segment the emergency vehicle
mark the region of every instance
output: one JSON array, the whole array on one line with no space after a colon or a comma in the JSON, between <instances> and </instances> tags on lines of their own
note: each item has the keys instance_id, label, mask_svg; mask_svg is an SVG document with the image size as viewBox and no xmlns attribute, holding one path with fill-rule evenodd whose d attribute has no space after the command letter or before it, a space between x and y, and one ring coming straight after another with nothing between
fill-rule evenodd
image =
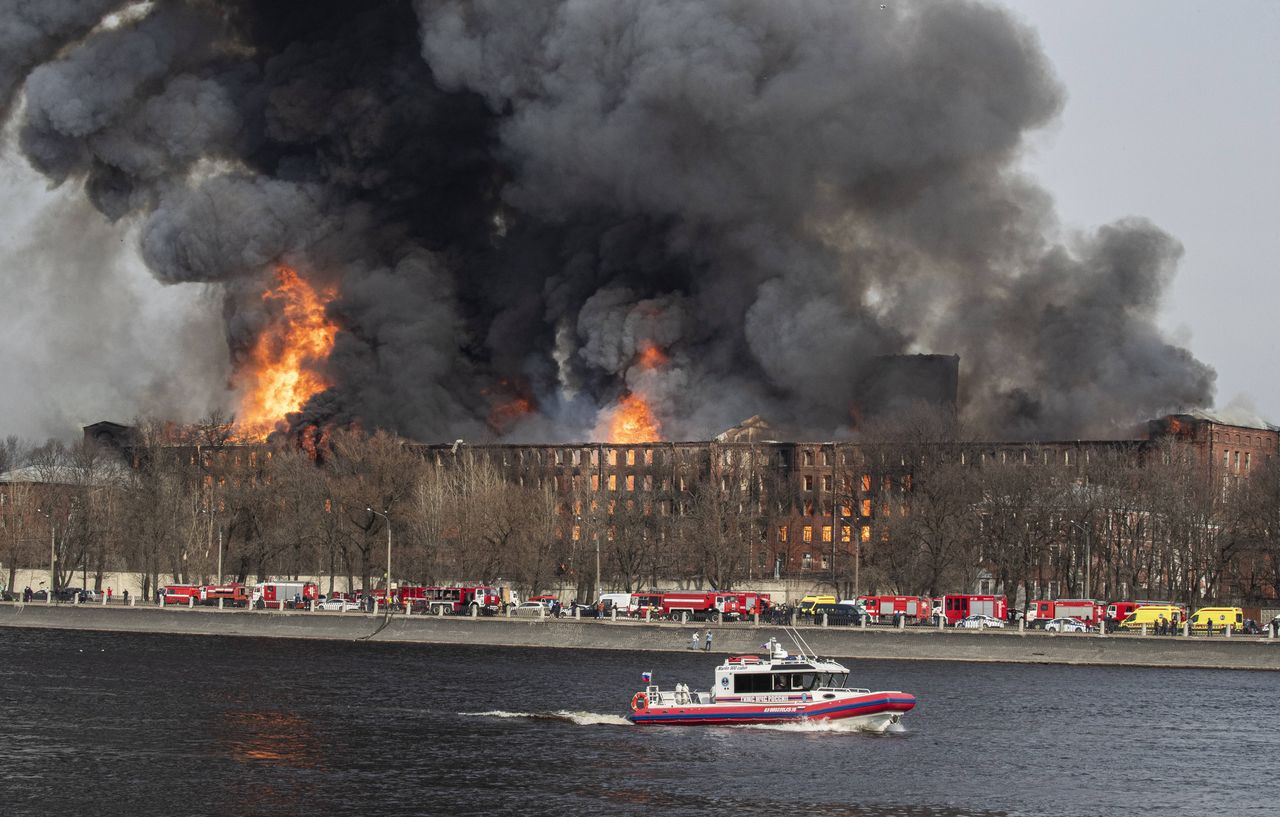
<instances>
[{"instance_id":1,"label":"emergency vehicle","mask_svg":"<svg viewBox=\"0 0 1280 817\"><path fill-rule=\"evenodd\" d=\"M249 602L257 609L306 609L318 596L318 585L313 582L291 581L271 581L257 583Z\"/></svg>"},{"instance_id":2,"label":"emergency vehicle","mask_svg":"<svg viewBox=\"0 0 1280 817\"><path fill-rule=\"evenodd\" d=\"M986 615L1005 620L1007 616L1007 600L1005 596L959 594L942 596L941 613L945 618L947 626L954 626L955 622L972 615Z\"/></svg>"},{"instance_id":3,"label":"emergency vehicle","mask_svg":"<svg viewBox=\"0 0 1280 817\"><path fill-rule=\"evenodd\" d=\"M199 600L200 588L194 585L167 585L160 588L158 592L164 605L190 605L192 599Z\"/></svg>"},{"instance_id":4,"label":"emergency vehicle","mask_svg":"<svg viewBox=\"0 0 1280 817\"><path fill-rule=\"evenodd\" d=\"M478 615L493 615L500 611L502 603L499 592L496 588L488 586L446 586L422 588L422 593L411 602L415 609L420 606L435 614L464 615L471 615L473 611Z\"/></svg>"},{"instance_id":5,"label":"emergency vehicle","mask_svg":"<svg viewBox=\"0 0 1280 817\"><path fill-rule=\"evenodd\" d=\"M1055 618L1074 618L1091 625L1097 625L1105 614L1106 608L1102 603L1089 599L1060 599L1056 600L1039 600L1032 602L1026 615L1026 624L1030 627L1043 628L1046 623Z\"/></svg>"},{"instance_id":6,"label":"emergency vehicle","mask_svg":"<svg viewBox=\"0 0 1280 817\"><path fill-rule=\"evenodd\" d=\"M655 617L659 615L662 602L662 594L654 592L648 593L633 593L628 609L628 614L633 617L644 618L647 612L650 617Z\"/></svg>"},{"instance_id":7,"label":"emergency vehicle","mask_svg":"<svg viewBox=\"0 0 1280 817\"><path fill-rule=\"evenodd\" d=\"M738 595L733 593L674 592L661 594L659 611L660 615L675 618L683 618L687 620L707 620L711 621L732 620L742 617Z\"/></svg>"},{"instance_id":8,"label":"emergency vehicle","mask_svg":"<svg viewBox=\"0 0 1280 817\"><path fill-rule=\"evenodd\" d=\"M235 607L246 607L249 602L249 597L243 586L234 582L220 585L202 585L199 589L198 599L201 605L217 606L221 599L224 606Z\"/></svg>"},{"instance_id":9,"label":"emergency vehicle","mask_svg":"<svg viewBox=\"0 0 1280 817\"><path fill-rule=\"evenodd\" d=\"M1144 606L1171 606L1179 608L1180 613L1179 620L1186 620L1188 611L1186 605L1176 603L1168 601L1152 600L1137 600L1135 601L1118 601L1108 604L1105 609L1105 615L1115 623L1123 622L1137 609Z\"/></svg>"},{"instance_id":10,"label":"emergency vehicle","mask_svg":"<svg viewBox=\"0 0 1280 817\"><path fill-rule=\"evenodd\" d=\"M932 602L929 598L912 596L889 596L862 596L856 601L863 606L873 622L884 623L892 623L896 614L900 614L908 621L914 622L929 618L932 614Z\"/></svg>"}]
</instances>

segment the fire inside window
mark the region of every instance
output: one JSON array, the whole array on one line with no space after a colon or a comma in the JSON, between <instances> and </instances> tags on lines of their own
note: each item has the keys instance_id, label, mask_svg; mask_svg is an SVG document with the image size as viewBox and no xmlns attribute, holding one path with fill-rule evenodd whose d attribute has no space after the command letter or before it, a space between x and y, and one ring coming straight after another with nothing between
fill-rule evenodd
<instances>
[{"instance_id":1,"label":"fire inside window","mask_svg":"<svg viewBox=\"0 0 1280 817\"><path fill-rule=\"evenodd\" d=\"M635 491L635 475L626 475L626 491Z\"/></svg>"},{"instance_id":2,"label":"fire inside window","mask_svg":"<svg viewBox=\"0 0 1280 817\"><path fill-rule=\"evenodd\" d=\"M581 526L575 525L572 530L572 541L579 541L581 538Z\"/></svg>"},{"instance_id":3,"label":"fire inside window","mask_svg":"<svg viewBox=\"0 0 1280 817\"><path fill-rule=\"evenodd\" d=\"M626 465L634 465L636 460L635 449L628 449L626 453Z\"/></svg>"},{"instance_id":4,"label":"fire inside window","mask_svg":"<svg viewBox=\"0 0 1280 817\"><path fill-rule=\"evenodd\" d=\"M865 525L861 526L860 533L860 538L861 542L869 542L871 538L871 530L870 526Z\"/></svg>"},{"instance_id":5,"label":"fire inside window","mask_svg":"<svg viewBox=\"0 0 1280 817\"><path fill-rule=\"evenodd\" d=\"M614 474L610 474L608 477L608 491L617 491L617 476Z\"/></svg>"},{"instance_id":6,"label":"fire inside window","mask_svg":"<svg viewBox=\"0 0 1280 817\"><path fill-rule=\"evenodd\" d=\"M600 487L599 475L592 475L591 480L592 491L598 491Z\"/></svg>"},{"instance_id":7,"label":"fire inside window","mask_svg":"<svg viewBox=\"0 0 1280 817\"><path fill-rule=\"evenodd\" d=\"M864 517L870 517L872 513L872 503L871 499L863 499L861 502L861 515Z\"/></svg>"},{"instance_id":8,"label":"fire inside window","mask_svg":"<svg viewBox=\"0 0 1280 817\"><path fill-rule=\"evenodd\" d=\"M828 525L824 525L822 528L822 541L829 544L832 540L832 526Z\"/></svg>"},{"instance_id":9,"label":"fire inside window","mask_svg":"<svg viewBox=\"0 0 1280 817\"><path fill-rule=\"evenodd\" d=\"M778 527L778 541L785 544L788 540L788 526L784 525Z\"/></svg>"},{"instance_id":10,"label":"fire inside window","mask_svg":"<svg viewBox=\"0 0 1280 817\"><path fill-rule=\"evenodd\" d=\"M802 541L806 543L812 542L813 527L810 525L804 525L802 528Z\"/></svg>"},{"instance_id":11,"label":"fire inside window","mask_svg":"<svg viewBox=\"0 0 1280 817\"><path fill-rule=\"evenodd\" d=\"M644 454L644 463L647 465L653 465L653 453L652 449L645 449Z\"/></svg>"},{"instance_id":12,"label":"fire inside window","mask_svg":"<svg viewBox=\"0 0 1280 817\"><path fill-rule=\"evenodd\" d=\"M851 530L851 526L845 525L841 525L841 543L850 543L852 535Z\"/></svg>"},{"instance_id":13,"label":"fire inside window","mask_svg":"<svg viewBox=\"0 0 1280 817\"><path fill-rule=\"evenodd\" d=\"M868 472L868 474L863 474L861 478L861 485L862 491L867 492L871 491L871 476Z\"/></svg>"}]
</instances>

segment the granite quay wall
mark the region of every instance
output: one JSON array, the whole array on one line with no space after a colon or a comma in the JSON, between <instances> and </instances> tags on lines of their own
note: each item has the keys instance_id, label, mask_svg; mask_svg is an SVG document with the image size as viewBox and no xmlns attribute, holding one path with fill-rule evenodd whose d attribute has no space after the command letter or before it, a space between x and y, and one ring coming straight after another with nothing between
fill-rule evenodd
<instances>
[{"instance_id":1,"label":"granite quay wall","mask_svg":"<svg viewBox=\"0 0 1280 817\"><path fill-rule=\"evenodd\" d=\"M420 643L646 651L687 651L693 631L705 633L706 625L600 620L441 617L393 615L388 621L382 614L161 608L150 606L59 605L0 603L0 627L69 629L93 631ZM843 658L1272 670L1280 670L1280 641L1256 637L1165 637L1130 635L1048 634L1039 632L947 630L801 626L798 630L817 654ZM771 635L789 647L792 642L780 626L741 623L714 625L714 653L757 653Z\"/></svg>"}]
</instances>

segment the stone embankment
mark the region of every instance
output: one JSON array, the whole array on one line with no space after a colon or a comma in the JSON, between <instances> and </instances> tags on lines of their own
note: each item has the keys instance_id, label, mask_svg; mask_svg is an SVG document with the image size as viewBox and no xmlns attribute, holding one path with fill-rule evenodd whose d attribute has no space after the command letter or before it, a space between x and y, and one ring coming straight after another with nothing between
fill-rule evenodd
<instances>
[{"instance_id":1,"label":"stone embankment","mask_svg":"<svg viewBox=\"0 0 1280 817\"><path fill-rule=\"evenodd\" d=\"M118 632L421 643L647 651L680 651L688 648L692 631L705 632L706 624L651 623L627 621L484 617L478 618L393 615L388 621L383 614L162 608L147 606L60 605L0 603L0 626ZM1021 633L1016 630L940 630L924 627L907 629L803 626L798 629L815 652L836 658L922 660L1267 670L1280 670L1280 641L1254 636L1194 638L1121 635ZM714 625L714 653L758 653L762 643L772 635L789 646L790 640L779 626L736 623Z\"/></svg>"}]
</instances>

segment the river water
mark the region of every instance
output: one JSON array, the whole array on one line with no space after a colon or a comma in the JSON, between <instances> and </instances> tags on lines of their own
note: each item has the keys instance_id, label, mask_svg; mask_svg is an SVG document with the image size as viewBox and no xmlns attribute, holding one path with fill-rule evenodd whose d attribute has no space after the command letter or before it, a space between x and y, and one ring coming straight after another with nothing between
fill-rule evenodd
<instances>
[{"instance_id":1,"label":"river water","mask_svg":"<svg viewBox=\"0 0 1280 817\"><path fill-rule=\"evenodd\" d=\"M632 726L622 718L645 669L664 687L680 680L706 689L717 657L706 655L294 641L0 629L0 813L100 815L647 815L831 815L835 817L951 817L955 815L1189 815L1280 814L1280 676L1268 673L882 661L850 662L855 685L913 692L920 702L897 733L880 736L838 729Z\"/></svg>"}]
</instances>

